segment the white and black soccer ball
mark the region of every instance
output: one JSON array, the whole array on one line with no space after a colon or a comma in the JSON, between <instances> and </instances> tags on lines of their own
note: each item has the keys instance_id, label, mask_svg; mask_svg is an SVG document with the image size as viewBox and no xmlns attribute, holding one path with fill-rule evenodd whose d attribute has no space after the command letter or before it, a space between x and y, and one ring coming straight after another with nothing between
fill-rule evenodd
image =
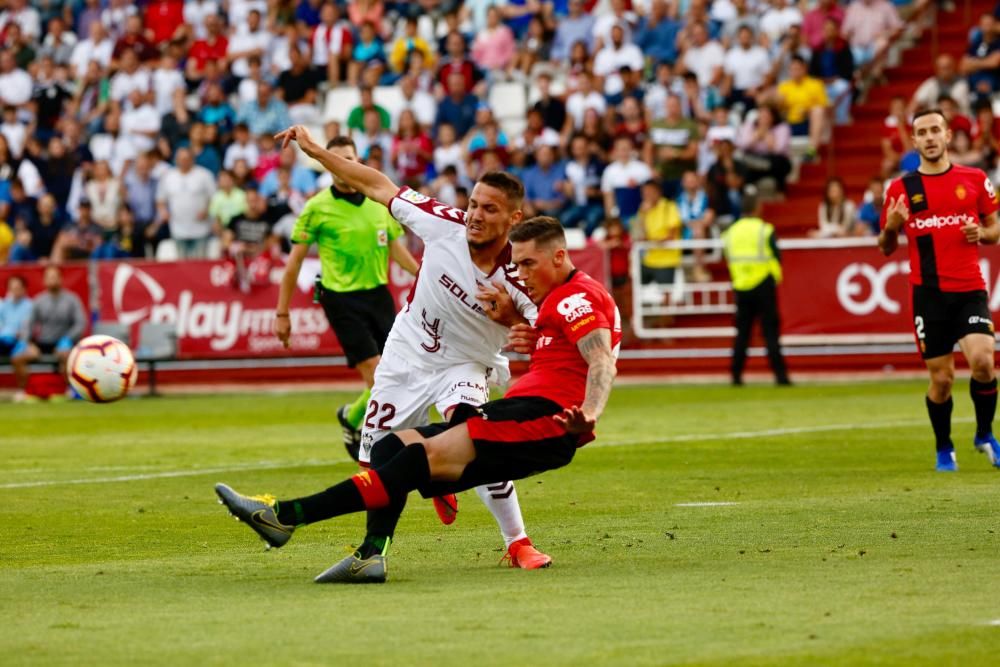
<instances>
[{"instance_id":1,"label":"white and black soccer ball","mask_svg":"<svg viewBox=\"0 0 1000 667\"><path fill-rule=\"evenodd\" d=\"M94 335L83 339L73 348L68 358L67 369L69 382L79 395L90 402L105 403L116 401L126 396L136 383L138 372L133 353L125 343L113 337L104 335Z\"/></svg>"}]
</instances>

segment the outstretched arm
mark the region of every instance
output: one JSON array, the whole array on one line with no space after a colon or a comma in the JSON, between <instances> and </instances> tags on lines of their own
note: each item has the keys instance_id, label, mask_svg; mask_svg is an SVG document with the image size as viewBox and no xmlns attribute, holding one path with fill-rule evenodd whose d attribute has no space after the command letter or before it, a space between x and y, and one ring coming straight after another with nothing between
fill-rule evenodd
<instances>
[{"instance_id":1,"label":"outstretched arm","mask_svg":"<svg viewBox=\"0 0 1000 667\"><path fill-rule=\"evenodd\" d=\"M320 162L326 169L341 179L349 186L367 197L388 207L392 199L400 188L384 174L361 163L346 159L324 148L313 139L306 128L301 125L295 125L276 135L275 139L284 147L294 140L306 154Z\"/></svg>"},{"instance_id":2,"label":"outstretched arm","mask_svg":"<svg viewBox=\"0 0 1000 667\"><path fill-rule=\"evenodd\" d=\"M611 331L605 328L597 329L586 335L577 342L578 349L588 364L588 371L584 402L582 406L566 409L562 414L555 417L570 433L585 433L593 430L607 403L616 373L616 368L611 346Z\"/></svg>"}]
</instances>

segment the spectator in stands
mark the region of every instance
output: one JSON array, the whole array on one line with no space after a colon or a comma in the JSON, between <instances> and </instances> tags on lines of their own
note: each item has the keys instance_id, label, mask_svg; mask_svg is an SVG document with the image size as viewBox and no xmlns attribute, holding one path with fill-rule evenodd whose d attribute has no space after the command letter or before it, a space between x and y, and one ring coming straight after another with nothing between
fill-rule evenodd
<instances>
[{"instance_id":1,"label":"spectator in stands","mask_svg":"<svg viewBox=\"0 0 1000 667\"><path fill-rule=\"evenodd\" d=\"M196 122L192 127L188 138L187 146L194 156L196 165L203 167L211 173L213 177L222 169L222 158L215 146L213 139L215 127Z\"/></svg>"},{"instance_id":2,"label":"spectator in stands","mask_svg":"<svg viewBox=\"0 0 1000 667\"><path fill-rule=\"evenodd\" d=\"M161 116L150 102L150 96L134 89L129 95L120 115L120 126L123 142L127 142L129 150L128 154L130 158L138 153L152 150L161 129ZM216 122L225 122L217 117Z\"/></svg>"},{"instance_id":3,"label":"spectator in stands","mask_svg":"<svg viewBox=\"0 0 1000 667\"><path fill-rule=\"evenodd\" d=\"M567 0L568 16L559 20L554 34L550 56L553 62L568 65L571 48L578 42L582 42L588 51L592 50L595 18L584 10L584 0Z\"/></svg>"},{"instance_id":4,"label":"spectator in stands","mask_svg":"<svg viewBox=\"0 0 1000 667\"><path fill-rule=\"evenodd\" d=\"M69 153L63 139L58 136L54 136L48 140L47 155L37 159L39 169L46 191L54 196L60 204L61 208L65 208L65 204L69 199L70 194L78 164L75 156Z\"/></svg>"},{"instance_id":5,"label":"spectator in stands","mask_svg":"<svg viewBox=\"0 0 1000 667\"><path fill-rule=\"evenodd\" d=\"M810 236L818 238L835 238L854 235L857 221L857 210L854 203L847 198L843 183L840 178L835 177L827 180L823 199L818 206L818 228L810 232Z\"/></svg>"},{"instance_id":6,"label":"spectator in stands","mask_svg":"<svg viewBox=\"0 0 1000 667\"><path fill-rule=\"evenodd\" d=\"M747 182L755 183L765 178L773 178L779 191L784 192L791 165L788 155L791 135L791 131L788 125L782 121L778 111L774 106L765 105L760 108L756 118L748 117L738 132L735 145L743 152L743 163L747 171Z\"/></svg>"},{"instance_id":7,"label":"spectator in stands","mask_svg":"<svg viewBox=\"0 0 1000 667\"><path fill-rule=\"evenodd\" d=\"M971 135L973 147L982 157L984 163L990 165L995 164L1000 150L1000 119L994 116L991 101L987 99L982 99L975 104L975 121Z\"/></svg>"},{"instance_id":8,"label":"spectator in stands","mask_svg":"<svg viewBox=\"0 0 1000 667\"><path fill-rule=\"evenodd\" d=\"M691 34L691 44L685 50L682 61L687 70L694 72L697 76L698 84L703 87L718 86L722 80L725 57L725 51L720 43L715 40L710 40L708 29L702 22L690 26Z\"/></svg>"},{"instance_id":9,"label":"spectator in stands","mask_svg":"<svg viewBox=\"0 0 1000 667\"><path fill-rule=\"evenodd\" d=\"M825 129L829 103L823 83L815 78L808 76L805 59L795 55L791 61L789 79L779 84L777 91L779 101L785 112L793 136L803 136L809 139L808 156L816 157Z\"/></svg>"},{"instance_id":10,"label":"spectator in stands","mask_svg":"<svg viewBox=\"0 0 1000 667\"><path fill-rule=\"evenodd\" d=\"M245 123L254 135L274 134L289 126L291 122L286 104L273 95L273 89L269 83L263 81L258 84L257 100L242 107L237 117L237 122Z\"/></svg>"},{"instance_id":11,"label":"spectator in stands","mask_svg":"<svg viewBox=\"0 0 1000 667\"><path fill-rule=\"evenodd\" d=\"M802 36L807 46L813 50L819 49L826 39L824 33L827 20L834 20L839 33L846 13L836 0L819 0L814 7L805 13L802 23Z\"/></svg>"},{"instance_id":12,"label":"spectator in stands","mask_svg":"<svg viewBox=\"0 0 1000 667\"><path fill-rule=\"evenodd\" d=\"M740 216L740 194L745 181L746 171L741 161L736 159L733 140L729 137L723 137L712 141L712 148L714 161L707 171L705 178L709 205L715 214L715 221L720 225L725 226Z\"/></svg>"},{"instance_id":13,"label":"spectator in stands","mask_svg":"<svg viewBox=\"0 0 1000 667\"><path fill-rule=\"evenodd\" d=\"M425 64L429 66L433 63L434 53L430 46L418 33L418 21L416 17L409 16L405 18L403 34L394 41L390 49L389 58L390 67L397 73L401 74L406 70L407 60L411 51L418 51L422 54Z\"/></svg>"},{"instance_id":14,"label":"spectator in stands","mask_svg":"<svg viewBox=\"0 0 1000 667\"><path fill-rule=\"evenodd\" d=\"M77 36L72 32L68 30L62 18L57 16L49 20L46 33L37 55L41 57L50 57L58 65L69 65L75 48L78 42Z\"/></svg>"},{"instance_id":15,"label":"spectator in stands","mask_svg":"<svg viewBox=\"0 0 1000 667\"><path fill-rule=\"evenodd\" d=\"M649 128L646 122L640 101L633 97L626 97L619 107L618 121L613 128L613 136L629 136L635 146L639 148L642 155L649 155Z\"/></svg>"},{"instance_id":16,"label":"spectator in stands","mask_svg":"<svg viewBox=\"0 0 1000 667\"><path fill-rule=\"evenodd\" d=\"M876 177L870 180L857 215L857 225L856 232L860 235L877 236L880 232L880 221L884 200L884 182L882 178Z\"/></svg>"},{"instance_id":17,"label":"spectator in stands","mask_svg":"<svg viewBox=\"0 0 1000 667\"><path fill-rule=\"evenodd\" d=\"M863 66L871 62L877 53L888 45L903 28L903 24L894 5L887 0L855 0L848 5L840 31L850 44L856 66Z\"/></svg>"},{"instance_id":18,"label":"spectator in stands","mask_svg":"<svg viewBox=\"0 0 1000 667\"><path fill-rule=\"evenodd\" d=\"M824 40L814 48L809 68L809 75L824 82L827 96L834 110L834 120L837 125L844 125L850 123L850 110L852 99L852 83L854 79L854 62L852 52L845 40L840 37L837 22L832 18L828 18L824 24Z\"/></svg>"},{"instance_id":19,"label":"spectator in stands","mask_svg":"<svg viewBox=\"0 0 1000 667\"><path fill-rule=\"evenodd\" d=\"M42 216L33 198L26 197L22 187L18 181L14 181L11 185L12 200L9 206L10 212L8 219L12 221L15 232L15 242L10 251L9 263L20 263L47 260L56 248L66 224L65 218L58 209L53 209L50 215L47 205L41 208Z\"/></svg>"},{"instance_id":20,"label":"spectator in stands","mask_svg":"<svg viewBox=\"0 0 1000 667\"><path fill-rule=\"evenodd\" d=\"M956 131L952 130L952 141L949 145L949 158L953 163L985 170L989 169L986 159L981 149L977 149L968 133L962 130Z\"/></svg>"},{"instance_id":21,"label":"spectator in stands","mask_svg":"<svg viewBox=\"0 0 1000 667\"><path fill-rule=\"evenodd\" d=\"M320 10L320 23L315 28L312 34L312 66L318 70L318 74L334 85L345 79L347 67L352 55L353 40L349 26L346 22L341 21L338 5L333 2L324 2Z\"/></svg>"},{"instance_id":22,"label":"spectator in stands","mask_svg":"<svg viewBox=\"0 0 1000 667\"><path fill-rule=\"evenodd\" d=\"M664 196L659 183L654 180L650 180L642 185L641 192L642 198L638 214L637 224L633 224L633 239L637 241L664 242L681 240L682 223L677 204ZM681 265L681 250L677 248L657 248L646 250L642 256L641 283L646 284L654 283L662 285L670 285L674 283L676 269Z\"/></svg>"},{"instance_id":23,"label":"spectator in stands","mask_svg":"<svg viewBox=\"0 0 1000 667\"><path fill-rule=\"evenodd\" d=\"M541 113L544 126L558 132L562 130L566 122L566 107L562 100L551 93L552 73L544 69L536 78L536 84L538 88L539 97L531 109Z\"/></svg>"},{"instance_id":24,"label":"spectator in stands","mask_svg":"<svg viewBox=\"0 0 1000 667\"><path fill-rule=\"evenodd\" d=\"M635 43L641 48L644 55L648 57L655 63L674 63L678 58L677 41L681 27L681 23L670 16L671 6L666 0L651 0L648 15L641 18L635 37Z\"/></svg>"},{"instance_id":25,"label":"spectator in stands","mask_svg":"<svg viewBox=\"0 0 1000 667\"><path fill-rule=\"evenodd\" d=\"M131 211L127 205L123 205L118 210L114 226L104 230L101 241L93 251L90 259L99 260L107 260L145 257L146 239L142 233L137 227Z\"/></svg>"},{"instance_id":26,"label":"spectator in stands","mask_svg":"<svg viewBox=\"0 0 1000 667\"><path fill-rule=\"evenodd\" d=\"M613 146L613 138L606 128L606 124L603 117L600 116L597 111L591 108L586 110L584 117L584 123L579 133L588 139L591 151L598 159L605 161Z\"/></svg>"},{"instance_id":27,"label":"spectator in stands","mask_svg":"<svg viewBox=\"0 0 1000 667\"><path fill-rule=\"evenodd\" d=\"M285 204L269 205L268 201L261 193L251 190L247 192L247 208L245 212L233 218L228 227L223 230L222 242L227 256L236 264L237 280L240 287L247 291L252 284L268 279L268 271L271 265L269 259L280 251L280 242L274 231L275 225L286 215L291 214L291 209Z\"/></svg>"},{"instance_id":28,"label":"spectator in stands","mask_svg":"<svg viewBox=\"0 0 1000 667\"><path fill-rule=\"evenodd\" d=\"M50 258L53 263L59 264L65 261L87 259L100 244L106 229L96 223L93 217L91 202L84 197L78 203L75 220L62 226L62 231L57 238ZM39 199L38 209L40 222L50 217L58 221L60 218L55 200L48 194ZM56 221L53 226L60 224Z\"/></svg>"},{"instance_id":29,"label":"spectator in stands","mask_svg":"<svg viewBox=\"0 0 1000 667\"><path fill-rule=\"evenodd\" d=\"M318 80L314 71L310 69L308 54L301 51L297 46L293 46L289 52L291 63L291 68L281 73L277 82L277 88L283 100L288 107L289 116L293 123L310 125L320 122L320 115L316 105Z\"/></svg>"},{"instance_id":30,"label":"spectator in stands","mask_svg":"<svg viewBox=\"0 0 1000 667\"><path fill-rule=\"evenodd\" d=\"M278 163L276 168L269 171L260 181L259 192L265 197L270 197L278 191L278 169L289 169L292 189L309 197L316 191L316 173L312 170L297 161L297 152L294 146L289 146L280 150Z\"/></svg>"},{"instance_id":31,"label":"spectator in stands","mask_svg":"<svg viewBox=\"0 0 1000 667\"><path fill-rule=\"evenodd\" d=\"M32 160L17 160L11 153L6 137L0 132L0 181L8 181L13 185L15 179L19 182L28 197L37 197L44 192L44 184L37 168Z\"/></svg>"},{"instance_id":32,"label":"spectator in stands","mask_svg":"<svg viewBox=\"0 0 1000 667\"><path fill-rule=\"evenodd\" d=\"M998 90L998 77L997 72L1000 67L1000 31L997 26L997 19L991 14L985 13L980 18L978 29L972 33L967 51L961 62L961 72L967 76L969 86L973 95L978 98L988 98L993 92Z\"/></svg>"},{"instance_id":33,"label":"spectator in stands","mask_svg":"<svg viewBox=\"0 0 1000 667\"><path fill-rule=\"evenodd\" d=\"M77 79L82 78L91 62L96 62L102 69L109 66L114 48L114 43L108 36L103 25L99 20L89 25L88 38L80 41L76 44L69 60Z\"/></svg>"},{"instance_id":34,"label":"spectator in stands","mask_svg":"<svg viewBox=\"0 0 1000 667\"><path fill-rule=\"evenodd\" d=\"M694 121L682 115L680 98L674 94L667 98L664 119L653 123L650 132L652 159L662 183L665 196L675 199L679 190L681 177L685 171L696 169L698 150L698 127Z\"/></svg>"},{"instance_id":35,"label":"spectator in stands","mask_svg":"<svg viewBox=\"0 0 1000 667\"><path fill-rule=\"evenodd\" d=\"M564 186L566 177L564 165L557 160L556 150L551 146L543 144L536 149L536 164L526 169L523 174L523 179L525 187L525 216L544 215L555 216L564 208L566 201Z\"/></svg>"},{"instance_id":36,"label":"spectator in stands","mask_svg":"<svg viewBox=\"0 0 1000 667\"><path fill-rule=\"evenodd\" d=\"M883 135L881 139L882 155L882 178L887 178L899 170L904 156L913 150L911 135L911 128L906 111L905 97L896 96L891 99L889 114L883 122Z\"/></svg>"},{"instance_id":37,"label":"spectator in stands","mask_svg":"<svg viewBox=\"0 0 1000 667\"><path fill-rule=\"evenodd\" d=\"M625 41L625 28L620 25L613 25L610 32L610 39L605 45L595 56L593 68L594 74L602 79L604 84L603 88L605 96L611 96L619 94L624 86L619 72L624 68L640 72L644 66L644 57L642 51L634 44Z\"/></svg>"},{"instance_id":38,"label":"spectator in stands","mask_svg":"<svg viewBox=\"0 0 1000 667\"><path fill-rule=\"evenodd\" d=\"M218 188L210 201L209 208L209 215L215 226L217 233L221 233L221 229L227 227L233 218L243 213L247 207L247 199L245 191L237 186L233 174L228 170L222 170L218 178Z\"/></svg>"},{"instance_id":39,"label":"spectator in stands","mask_svg":"<svg viewBox=\"0 0 1000 667\"><path fill-rule=\"evenodd\" d=\"M510 28L501 21L501 9L496 6L491 6L487 12L487 23L484 30L477 35L472 45L472 57L475 62L485 69L488 75L494 76L507 74L509 68L513 65L516 48L514 35Z\"/></svg>"},{"instance_id":40,"label":"spectator in stands","mask_svg":"<svg viewBox=\"0 0 1000 667\"><path fill-rule=\"evenodd\" d=\"M465 84L466 78L461 72L452 72L448 77L448 95L440 102L435 123L435 133L444 122L455 128L456 134L459 138L464 137L473 125L475 114L479 103L476 97L468 93Z\"/></svg>"},{"instance_id":41,"label":"spectator in stands","mask_svg":"<svg viewBox=\"0 0 1000 667\"><path fill-rule=\"evenodd\" d=\"M529 78L536 65L542 63L548 63L550 59L550 38L551 34L542 18L537 15L530 20L527 31L517 43L514 64L514 68L520 77Z\"/></svg>"},{"instance_id":42,"label":"spectator in stands","mask_svg":"<svg viewBox=\"0 0 1000 667\"><path fill-rule=\"evenodd\" d=\"M2 51L0 55L0 103L20 108L28 103L31 99L33 88L33 81L30 75L23 70L18 68L13 55L11 51Z\"/></svg>"},{"instance_id":43,"label":"spectator in stands","mask_svg":"<svg viewBox=\"0 0 1000 667\"><path fill-rule=\"evenodd\" d=\"M385 71L385 62L384 47L377 33L376 25L366 20L360 27L358 40L352 51L352 59L348 66L348 85L353 86L358 85L362 71L368 68L377 68L380 79Z\"/></svg>"},{"instance_id":44,"label":"spectator in stands","mask_svg":"<svg viewBox=\"0 0 1000 667\"><path fill-rule=\"evenodd\" d=\"M159 58L160 54L158 50L145 35L142 17L137 14L130 14L124 20L124 31L115 43L112 58L112 64L122 62L126 52L131 51L140 63L148 63ZM113 29L112 34L118 34Z\"/></svg>"},{"instance_id":45,"label":"spectator in stands","mask_svg":"<svg viewBox=\"0 0 1000 667\"><path fill-rule=\"evenodd\" d=\"M595 110L599 115L603 116L607 108L607 103L603 95L594 88L593 76L588 72L582 72L578 78L579 88L567 97L565 105L567 117L562 133L565 140L574 131L582 129L585 112L589 109Z\"/></svg>"},{"instance_id":46,"label":"spectator in stands","mask_svg":"<svg viewBox=\"0 0 1000 667\"><path fill-rule=\"evenodd\" d=\"M229 41L224 32L223 20L215 13L204 14L203 25L203 33L192 45L189 51L185 69L187 78L193 80L199 79L204 70L207 63L211 61L221 61L225 60L229 51Z\"/></svg>"},{"instance_id":47,"label":"spectator in stands","mask_svg":"<svg viewBox=\"0 0 1000 667\"><path fill-rule=\"evenodd\" d=\"M803 17L797 6L788 4L785 0L769 0L769 8L763 12L760 21L760 30L772 44L777 41L794 25L799 26L803 25Z\"/></svg>"},{"instance_id":48,"label":"spectator in stands","mask_svg":"<svg viewBox=\"0 0 1000 667\"><path fill-rule=\"evenodd\" d=\"M398 130L392 142L391 157L397 176L406 184L415 189L420 188L423 184L427 170L433 159L433 146L429 137L422 129L417 121L416 116L412 110L406 109L399 114Z\"/></svg>"},{"instance_id":49,"label":"spectator in stands","mask_svg":"<svg viewBox=\"0 0 1000 667\"><path fill-rule=\"evenodd\" d=\"M48 266L44 273L44 292L35 297L28 326L28 343L14 354L11 360L17 385L17 392L14 397L15 403L27 399L25 392L29 376L29 364L44 354L53 354L58 359L60 374L65 375L67 358L72 348L82 335L87 325L86 313L78 296L62 287L62 274L57 266Z\"/></svg>"},{"instance_id":50,"label":"spectator in stands","mask_svg":"<svg viewBox=\"0 0 1000 667\"><path fill-rule=\"evenodd\" d=\"M634 156L635 148L630 139L624 135L614 140L613 160L606 168L601 177L601 190L603 197L606 218L619 218L628 226L638 212L641 199L641 185L652 178L653 174L648 165Z\"/></svg>"},{"instance_id":51,"label":"spectator in stands","mask_svg":"<svg viewBox=\"0 0 1000 667\"><path fill-rule=\"evenodd\" d=\"M750 26L744 25L737 30L737 42L726 54L723 67L724 75L721 89L726 98L726 104L730 106L740 104L745 110L756 107L756 99L765 84L771 68L770 58L766 50L754 41L754 34Z\"/></svg>"},{"instance_id":52,"label":"spectator in stands","mask_svg":"<svg viewBox=\"0 0 1000 667\"><path fill-rule=\"evenodd\" d=\"M107 161L101 160L95 163L93 175L84 188L85 196L90 202L94 222L103 228L108 229L114 228L118 210L121 204L122 184L114 176Z\"/></svg>"},{"instance_id":53,"label":"spectator in stands","mask_svg":"<svg viewBox=\"0 0 1000 667\"><path fill-rule=\"evenodd\" d=\"M463 35L456 31L452 31L445 37L446 54L442 60L437 75L437 81L442 97L451 92L450 77L454 74L459 74L463 77L464 91L474 91L476 86L483 78L483 74L473 61L467 58L467 44Z\"/></svg>"},{"instance_id":54,"label":"spectator in stands","mask_svg":"<svg viewBox=\"0 0 1000 667\"><path fill-rule=\"evenodd\" d=\"M465 173L465 164L463 147L457 140L455 129L450 123L444 123L439 126L437 139L433 154L433 164L436 172L441 175L446 168L450 166L456 169L456 174L461 182L467 180Z\"/></svg>"},{"instance_id":55,"label":"spectator in stands","mask_svg":"<svg viewBox=\"0 0 1000 667\"><path fill-rule=\"evenodd\" d=\"M603 167L599 160L590 154L588 138L579 134L572 137L570 144L570 159L565 166L565 179L563 183L563 192L567 200L566 206L557 216L566 228L575 228L581 225L589 238L599 226L604 218L605 212L601 190L601 182Z\"/></svg>"},{"instance_id":56,"label":"spectator in stands","mask_svg":"<svg viewBox=\"0 0 1000 667\"><path fill-rule=\"evenodd\" d=\"M122 105L129 96L131 92L136 91L143 95L147 94L151 87L152 79L150 70L141 63L134 51L130 50L124 50L117 73L112 77L110 83L110 99Z\"/></svg>"},{"instance_id":57,"label":"spectator in stands","mask_svg":"<svg viewBox=\"0 0 1000 667\"><path fill-rule=\"evenodd\" d=\"M12 274L7 280L5 297L0 303L0 358L10 358L26 350L28 345L32 307L32 301L27 295L27 285L25 279L17 274Z\"/></svg>"},{"instance_id":58,"label":"spectator in stands","mask_svg":"<svg viewBox=\"0 0 1000 667\"><path fill-rule=\"evenodd\" d=\"M226 57L230 67L231 74L237 81L249 75L250 71L248 58L253 57L264 59L270 48L272 37L271 33L262 24L261 12L253 8L248 14L246 23L237 25L228 42Z\"/></svg>"},{"instance_id":59,"label":"spectator in stands","mask_svg":"<svg viewBox=\"0 0 1000 667\"><path fill-rule=\"evenodd\" d=\"M245 160L248 166L252 169L256 167L259 159L259 150L256 143L251 140L249 129L246 124L241 123L234 126L233 137L233 141L229 145L226 150L223 161L223 167L228 170L232 170L235 166L236 161L241 159Z\"/></svg>"},{"instance_id":60,"label":"spectator in stands","mask_svg":"<svg viewBox=\"0 0 1000 667\"><path fill-rule=\"evenodd\" d=\"M180 259L207 257L207 242L213 228L207 212L216 188L214 179L210 171L194 164L194 156L189 148L180 148L176 155L176 166L167 171L159 183L157 192L158 216L155 226L167 224L177 249Z\"/></svg>"},{"instance_id":61,"label":"spectator in stands","mask_svg":"<svg viewBox=\"0 0 1000 667\"><path fill-rule=\"evenodd\" d=\"M367 159L371 147L378 145L385 156L391 156L393 140L393 135L382 127L380 117L377 111L369 108L363 115L363 131L353 131L350 135L355 142L359 156L363 159Z\"/></svg>"},{"instance_id":62,"label":"spectator in stands","mask_svg":"<svg viewBox=\"0 0 1000 667\"><path fill-rule=\"evenodd\" d=\"M693 72L687 71L681 75L681 89L679 95L682 102L682 114L687 118L699 121L709 122L711 112L724 104L721 95L715 86L701 87L698 83L697 77Z\"/></svg>"},{"instance_id":63,"label":"spectator in stands","mask_svg":"<svg viewBox=\"0 0 1000 667\"><path fill-rule=\"evenodd\" d=\"M792 25L777 43L772 44L771 56L772 66L770 78L771 82L781 82L789 78L792 60L797 56L807 62L811 56L811 52L802 39L801 26L797 25Z\"/></svg>"},{"instance_id":64,"label":"spectator in stands","mask_svg":"<svg viewBox=\"0 0 1000 667\"><path fill-rule=\"evenodd\" d=\"M684 239L704 240L708 237L710 229L715 219L715 212L710 208L707 195L696 172L690 170L683 173L681 191L677 198L677 204L683 226L682 234ZM691 276L694 282L707 282L711 280L711 275L704 265L704 248L697 248L693 250L694 265Z\"/></svg>"},{"instance_id":65,"label":"spectator in stands","mask_svg":"<svg viewBox=\"0 0 1000 667\"><path fill-rule=\"evenodd\" d=\"M139 153L132 167L126 171L122 178L124 188L124 205L130 209L137 228L144 233L149 226L153 223L157 215L156 196L158 181L153 172L155 163L151 153Z\"/></svg>"},{"instance_id":66,"label":"spectator in stands","mask_svg":"<svg viewBox=\"0 0 1000 667\"><path fill-rule=\"evenodd\" d=\"M533 108L527 112L525 129L523 133L515 137L513 141L514 149L524 152L527 162L533 162L537 149L542 146L550 146L558 150L561 144L560 134L553 129L544 125L544 118L541 111Z\"/></svg>"},{"instance_id":67,"label":"spectator in stands","mask_svg":"<svg viewBox=\"0 0 1000 667\"><path fill-rule=\"evenodd\" d=\"M969 117L963 114L955 100L949 96L943 95L938 100L936 105L941 111L948 123L948 127L953 131L963 130L971 136L972 132L972 122Z\"/></svg>"},{"instance_id":68,"label":"spectator in stands","mask_svg":"<svg viewBox=\"0 0 1000 667\"><path fill-rule=\"evenodd\" d=\"M401 95L401 105L400 110L411 110L415 114L417 122L424 131L428 132L433 126L437 112L437 102L432 94L419 88L416 77L409 75L405 75L399 79L399 87Z\"/></svg>"},{"instance_id":69,"label":"spectator in stands","mask_svg":"<svg viewBox=\"0 0 1000 667\"><path fill-rule=\"evenodd\" d=\"M919 109L936 107L941 96L949 96L957 103L962 113L967 113L971 107L970 102L970 93L968 81L959 74L954 57L948 54L941 54L935 59L934 68L934 75L923 81L914 94L907 109L907 113L912 116Z\"/></svg>"},{"instance_id":70,"label":"spectator in stands","mask_svg":"<svg viewBox=\"0 0 1000 667\"><path fill-rule=\"evenodd\" d=\"M354 131L360 131L364 129L364 115L369 110L375 110L378 114L382 129L387 130L392 126L392 118L386 109L374 102L373 89L367 86L362 86L359 91L360 99L358 106L354 107L348 115L347 120L347 129Z\"/></svg>"},{"instance_id":71,"label":"spectator in stands","mask_svg":"<svg viewBox=\"0 0 1000 667\"><path fill-rule=\"evenodd\" d=\"M152 80L153 104L160 116L166 115L173 109L173 96L176 90L185 88L186 84L182 73L178 68L176 59L166 54L159 62L159 66L152 72Z\"/></svg>"}]
</instances>

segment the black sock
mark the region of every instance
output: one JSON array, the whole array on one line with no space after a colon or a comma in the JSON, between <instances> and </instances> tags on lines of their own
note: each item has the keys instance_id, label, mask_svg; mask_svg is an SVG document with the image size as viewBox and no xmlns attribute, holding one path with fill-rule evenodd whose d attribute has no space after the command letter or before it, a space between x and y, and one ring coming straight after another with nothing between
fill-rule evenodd
<instances>
[{"instance_id":1,"label":"black sock","mask_svg":"<svg viewBox=\"0 0 1000 667\"><path fill-rule=\"evenodd\" d=\"M388 546L394 534L394 530L405 507L406 499L405 495L400 498L391 499L390 504L385 507L368 511L366 524L367 532L364 542L359 550L361 558L367 558L376 553L386 554ZM377 441L372 450L370 462L372 468L377 469L386 464L402 451L405 446L398 436L394 434L390 434Z\"/></svg>"},{"instance_id":2,"label":"black sock","mask_svg":"<svg viewBox=\"0 0 1000 667\"><path fill-rule=\"evenodd\" d=\"M283 523L296 524L309 524L346 514L374 508L385 507L395 499L404 498L407 493L427 483L430 478L429 465L423 444L415 444L405 448L379 469L360 473L322 492L306 497L278 502L278 520Z\"/></svg>"},{"instance_id":3,"label":"black sock","mask_svg":"<svg viewBox=\"0 0 1000 667\"><path fill-rule=\"evenodd\" d=\"M997 403L997 382L996 378L987 383L979 382L973 377L970 382L970 393L975 410L977 426L976 433L976 438L984 438L992 433L992 423L995 415Z\"/></svg>"},{"instance_id":4,"label":"black sock","mask_svg":"<svg viewBox=\"0 0 1000 667\"><path fill-rule=\"evenodd\" d=\"M950 438L951 418L953 403L951 396L944 403L935 403L927 395L926 400L927 410L935 436L937 451L945 451L953 449L953 445Z\"/></svg>"}]
</instances>

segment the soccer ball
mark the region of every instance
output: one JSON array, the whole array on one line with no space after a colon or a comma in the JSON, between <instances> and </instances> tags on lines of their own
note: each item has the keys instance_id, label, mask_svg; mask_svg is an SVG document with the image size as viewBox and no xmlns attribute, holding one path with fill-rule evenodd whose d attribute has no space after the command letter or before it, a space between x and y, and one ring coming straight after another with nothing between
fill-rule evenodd
<instances>
[{"instance_id":1,"label":"soccer ball","mask_svg":"<svg viewBox=\"0 0 1000 667\"><path fill-rule=\"evenodd\" d=\"M83 339L73 348L69 356L67 366L70 384L81 397L92 402L103 403L112 402L123 398L136 383L138 371L134 357L129 347L118 339L104 335L94 335Z\"/></svg>"}]
</instances>

